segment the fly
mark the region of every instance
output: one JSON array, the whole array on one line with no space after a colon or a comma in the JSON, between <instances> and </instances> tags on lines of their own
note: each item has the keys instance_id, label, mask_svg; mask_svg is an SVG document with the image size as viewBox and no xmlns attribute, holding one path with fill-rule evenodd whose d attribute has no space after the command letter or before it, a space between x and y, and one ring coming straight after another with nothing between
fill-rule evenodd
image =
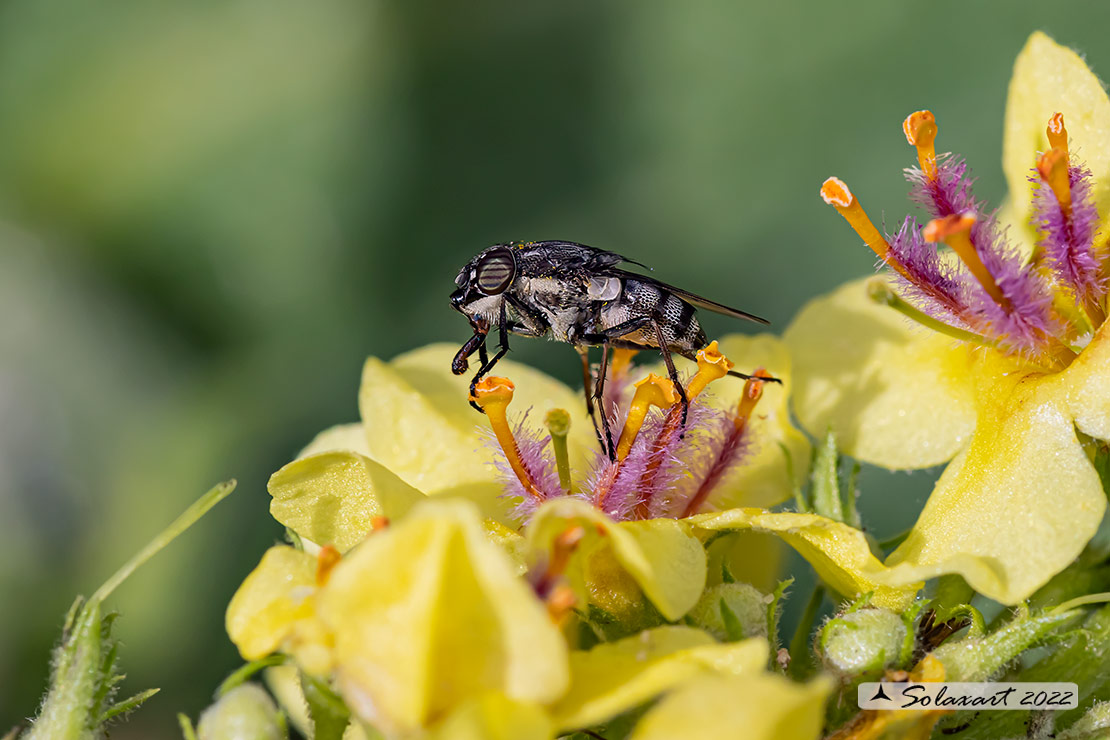
<instances>
[{"instance_id":1,"label":"fly","mask_svg":"<svg viewBox=\"0 0 1110 740\"><path fill-rule=\"evenodd\" d=\"M605 413L599 429L594 400L602 397L610 348L659 349L682 405L684 424L689 402L673 363L672 353L691 359L709 343L695 313L698 308L767 325L767 320L704 298L690 292L620 267L623 262L645 266L613 252L565 241L499 243L484 250L461 269L455 281L457 288L451 295L452 306L467 317L474 333L452 360L452 372L457 375L467 372L470 356L477 350L481 364L469 387L473 398L476 385L509 350L508 334L550 338L574 345L581 355L586 403L600 443L612 459L615 452ZM590 346L602 346L602 357L594 391L587 351ZM495 325L498 331L498 351L490 358L485 340ZM728 374L747 379L749 375L732 371Z\"/></svg>"}]
</instances>

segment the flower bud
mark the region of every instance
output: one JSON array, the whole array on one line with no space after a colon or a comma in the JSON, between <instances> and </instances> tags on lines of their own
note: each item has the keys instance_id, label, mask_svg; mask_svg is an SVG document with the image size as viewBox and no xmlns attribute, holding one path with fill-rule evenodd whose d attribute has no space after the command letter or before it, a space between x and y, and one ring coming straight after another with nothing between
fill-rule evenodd
<instances>
[{"instance_id":1,"label":"flower bud","mask_svg":"<svg viewBox=\"0 0 1110 740\"><path fill-rule=\"evenodd\" d=\"M827 670L845 676L857 676L864 673L881 671L897 661L906 638L906 626L899 615L885 609L866 608L846 613L827 622L821 631L818 647Z\"/></svg>"},{"instance_id":2,"label":"flower bud","mask_svg":"<svg viewBox=\"0 0 1110 740\"><path fill-rule=\"evenodd\" d=\"M708 589L686 617L696 626L708 632L721 641L735 641L756 636L767 636L767 609L771 598L747 583L723 583Z\"/></svg>"},{"instance_id":3,"label":"flower bud","mask_svg":"<svg viewBox=\"0 0 1110 740\"><path fill-rule=\"evenodd\" d=\"M267 692L257 685L248 683L232 689L201 714L197 730L198 740L287 740L288 732L284 720Z\"/></svg>"}]
</instances>

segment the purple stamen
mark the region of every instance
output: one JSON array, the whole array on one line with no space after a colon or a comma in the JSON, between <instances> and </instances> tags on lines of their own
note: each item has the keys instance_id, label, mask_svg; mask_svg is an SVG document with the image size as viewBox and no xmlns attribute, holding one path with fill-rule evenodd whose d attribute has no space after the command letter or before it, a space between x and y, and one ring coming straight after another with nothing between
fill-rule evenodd
<instances>
[{"instance_id":1,"label":"purple stamen","mask_svg":"<svg viewBox=\"0 0 1110 740\"><path fill-rule=\"evenodd\" d=\"M918 168L906 168L905 173L907 181L911 184L910 199L923 208L934 218L941 218L955 214L978 211L978 205L973 196L972 189L974 178L967 177L967 166L965 161L950 154L937 156L937 176L934 180L928 177Z\"/></svg>"},{"instance_id":2,"label":"purple stamen","mask_svg":"<svg viewBox=\"0 0 1110 740\"><path fill-rule=\"evenodd\" d=\"M1036 245L1061 284L1069 288L1080 301L1088 303L1099 303L1106 295L1107 288L1106 281L1101 275L1100 266L1093 252L1098 220L1097 208L1091 195L1091 172L1082 165L1072 164L1068 169L1072 202L1070 214L1066 216L1053 190L1038 175L1029 178L1035 186L1033 201L1033 223L1040 229L1041 237Z\"/></svg>"}]
</instances>

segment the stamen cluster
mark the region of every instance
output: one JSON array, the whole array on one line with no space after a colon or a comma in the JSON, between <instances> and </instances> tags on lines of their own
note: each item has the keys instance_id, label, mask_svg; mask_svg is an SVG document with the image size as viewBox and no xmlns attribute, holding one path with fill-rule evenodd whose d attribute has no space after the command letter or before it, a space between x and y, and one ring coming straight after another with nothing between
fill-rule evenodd
<instances>
[{"instance_id":1,"label":"stamen cluster","mask_svg":"<svg viewBox=\"0 0 1110 740\"><path fill-rule=\"evenodd\" d=\"M518 499L516 515L523 520L529 518L541 502L566 494L587 500L611 518L622 521L666 517L686 517L712 507L714 495L729 472L742 463L754 449L750 422L768 373L760 369L745 385L737 405L726 413L706 404L702 393L710 383L725 376L733 365L713 343L697 354L698 369L684 386L689 403L685 421L679 395L670 380L651 373L635 384L635 391L626 405L619 397L607 395L602 407L611 410L614 425L621 428L613 460L604 450L598 450L583 487L575 491L567 476L563 486L558 470L567 464L566 413L553 412L561 421L557 426L548 425L548 437L526 424L527 415L512 428L505 413L514 388L507 378L487 377L477 385L474 400L485 410L501 452L497 462L507 497ZM607 386L618 387L631 367L625 362L614 365Z\"/></svg>"},{"instance_id":2,"label":"stamen cluster","mask_svg":"<svg viewBox=\"0 0 1110 740\"><path fill-rule=\"evenodd\" d=\"M975 199L966 162L949 154L937 156L934 146L937 128L932 112L922 110L906 118L903 127L907 140L917 151L919 167L906 170L911 199L931 217L924 225L908 215L896 233L884 236L876 229L846 185L836 177L827 179L820 192L825 202L835 207L893 273L899 298L884 297L889 304L943 332L1018 355L1052 370L1069 364L1106 316L1108 260L1096 245L1098 214L1091 195L1091 173L1068 152L1063 116L1057 112L1047 127L1050 149L1039 156L1030 178L1034 188L1032 225L1041 233L1033 258L1027 259L1011 245L984 203ZM956 259L949 259L936 249L941 242L950 247Z\"/></svg>"}]
</instances>

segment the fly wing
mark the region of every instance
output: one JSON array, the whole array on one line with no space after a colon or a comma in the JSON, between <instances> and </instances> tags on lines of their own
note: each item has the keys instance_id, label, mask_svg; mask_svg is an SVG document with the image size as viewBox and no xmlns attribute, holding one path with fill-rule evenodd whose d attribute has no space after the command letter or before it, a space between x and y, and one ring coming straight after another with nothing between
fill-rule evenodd
<instances>
[{"instance_id":1,"label":"fly wing","mask_svg":"<svg viewBox=\"0 0 1110 740\"><path fill-rule=\"evenodd\" d=\"M618 269L612 269L611 273L641 281L653 284L664 290L674 294L696 307L734 318L743 319L769 326L769 321L761 317L708 299L681 288L663 282L647 276Z\"/></svg>"},{"instance_id":2,"label":"fly wing","mask_svg":"<svg viewBox=\"0 0 1110 740\"><path fill-rule=\"evenodd\" d=\"M614 267L622 263L629 263L648 269L652 269L642 263L617 253L574 242L564 241L547 241L536 243L537 245L550 250L555 250L568 256L572 256L582 261L589 269L600 269Z\"/></svg>"}]
</instances>

